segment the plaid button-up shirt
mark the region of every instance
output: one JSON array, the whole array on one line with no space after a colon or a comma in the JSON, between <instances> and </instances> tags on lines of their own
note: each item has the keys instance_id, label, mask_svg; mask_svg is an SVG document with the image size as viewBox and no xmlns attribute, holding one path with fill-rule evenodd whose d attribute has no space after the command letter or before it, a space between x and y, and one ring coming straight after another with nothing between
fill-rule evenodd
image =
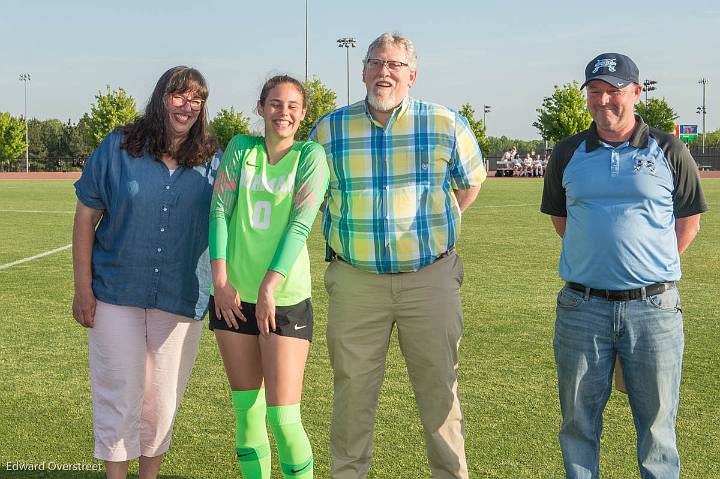
<instances>
[{"instance_id":1,"label":"plaid button-up shirt","mask_svg":"<svg viewBox=\"0 0 720 479\"><path fill-rule=\"evenodd\" d=\"M328 197L323 219L323 232L328 245L343 259L357 268L376 273L388 273L418 271L454 246L459 234L460 212L453 190L461 190L480 186L487 176L477 141L466 120L459 114L445 107L406 97L401 106L394 111L385 128L370 116L365 99L322 117L309 136L325 147L330 171Z\"/></svg>"}]
</instances>

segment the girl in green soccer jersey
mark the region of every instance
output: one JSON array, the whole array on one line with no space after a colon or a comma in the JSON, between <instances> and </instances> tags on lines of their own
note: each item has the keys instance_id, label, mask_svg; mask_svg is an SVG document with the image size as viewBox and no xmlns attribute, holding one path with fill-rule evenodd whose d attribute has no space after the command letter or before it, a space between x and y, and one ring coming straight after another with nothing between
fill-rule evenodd
<instances>
[{"instance_id":1,"label":"girl in green soccer jersey","mask_svg":"<svg viewBox=\"0 0 720 479\"><path fill-rule=\"evenodd\" d=\"M271 78L264 85L256 109L264 120L265 138L237 134L228 145L217 176L211 205L210 240L214 293L210 300L210 328L214 330L232 391L232 401L236 415L236 452L244 479L270 478L270 450L265 422L266 416L276 440L281 471L285 478L312 478L313 462L311 447L301 422L300 403L304 371L313 325L308 252L305 243L327 187L329 173L323 148L316 143L295 141L294 137L305 115L307 106L303 87L296 79L284 75Z\"/></svg>"}]
</instances>

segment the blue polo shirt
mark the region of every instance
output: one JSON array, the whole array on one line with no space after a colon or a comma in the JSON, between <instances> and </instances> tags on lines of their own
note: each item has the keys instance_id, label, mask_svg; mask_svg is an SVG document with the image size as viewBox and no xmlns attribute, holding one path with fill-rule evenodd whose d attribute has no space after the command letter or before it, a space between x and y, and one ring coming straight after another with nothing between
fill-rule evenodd
<instances>
[{"instance_id":1,"label":"blue polo shirt","mask_svg":"<svg viewBox=\"0 0 720 479\"><path fill-rule=\"evenodd\" d=\"M86 164L81 177L75 184L77 198L86 206L104 211L96 231L93 249L93 290L97 299L110 304L146 308L153 308L199 320L203 318L207 310L211 280L208 250L208 231L209 209L215 174L220 161L219 153L206 164L193 167L179 166L172 175L166 165L148 153L138 158L130 156L126 150L121 148L122 133L114 132L107 136L94 152Z\"/></svg>"},{"instance_id":2,"label":"blue polo shirt","mask_svg":"<svg viewBox=\"0 0 720 479\"><path fill-rule=\"evenodd\" d=\"M623 290L643 287L654 283L679 280L681 276L680 262L675 231L675 218L695 215L708 210L701 188L696 164L686 147L672 135L650 128L637 116L638 125L630 139L616 147L600 140L594 122L589 129L556 145L546 174L541 211L547 214L567 218L566 229L562 242L559 272L562 279L598 289Z\"/></svg>"}]
</instances>

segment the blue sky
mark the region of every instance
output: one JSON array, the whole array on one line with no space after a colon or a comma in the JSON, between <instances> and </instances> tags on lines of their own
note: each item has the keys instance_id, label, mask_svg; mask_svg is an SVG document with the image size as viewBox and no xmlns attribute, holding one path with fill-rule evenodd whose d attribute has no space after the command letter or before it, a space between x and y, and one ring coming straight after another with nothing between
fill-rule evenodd
<instances>
[{"instance_id":1,"label":"blue sky","mask_svg":"<svg viewBox=\"0 0 720 479\"><path fill-rule=\"evenodd\" d=\"M344 36L357 37L358 47L350 51L351 101L365 95L360 78L361 60L370 41L384 31L401 31L415 42L419 57L417 83L410 92L413 96L457 108L468 101L480 112L484 103L493 106L487 118L489 134L532 139L539 136L531 125L543 97L552 93L553 85L583 79L584 65L599 52L616 51L632 56L640 68L641 79L658 80L658 89L649 95L666 98L680 116L678 123L701 124L695 110L701 103L700 77L707 77L707 131L720 129L720 3L707 1L685 2L576 2L390 1L368 0L361 2L310 0L309 70L337 93L339 106L346 101L346 51L337 47L336 40ZM22 73L31 73L28 95L28 116L77 120L94 102L94 95L106 85L125 88L143 108L158 77L169 67L183 63L198 68L210 82L209 108L212 116L219 108L232 106L250 116L256 128L261 124L252 111L264 79L276 73L288 73L302 79L305 73L305 0L252 1L208 0L197 2L157 0L110 2L99 0L0 0L0 51L4 63L0 71L0 110L16 115L23 113L23 84L17 77Z\"/></svg>"}]
</instances>

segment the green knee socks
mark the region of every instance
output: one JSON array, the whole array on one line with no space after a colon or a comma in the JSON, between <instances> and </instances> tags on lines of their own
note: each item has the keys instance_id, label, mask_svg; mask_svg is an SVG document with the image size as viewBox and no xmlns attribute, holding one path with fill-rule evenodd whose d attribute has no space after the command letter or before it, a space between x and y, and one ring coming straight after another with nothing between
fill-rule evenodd
<instances>
[{"instance_id":1,"label":"green knee socks","mask_svg":"<svg viewBox=\"0 0 720 479\"><path fill-rule=\"evenodd\" d=\"M237 456L243 479L269 479L271 475L271 458L268 437L265 423L266 409L265 389L243 391L232 391L232 401L236 417L236 446Z\"/></svg>"},{"instance_id":2,"label":"green knee socks","mask_svg":"<svg viewBox=\"0 0 720 479\"><path fill-rule=\"evenodd\" d=\"M284 406L273 406L267 408L268 420L277 444L279 460L283 477L287 479L309 479L313 477L313 459L311 447L306 433L302 425L299 404Z\"/></svg>"},{"instance_id":3,"label":"green knee socks","mask_svg":"<svg viewBox=\"0 0 720 479\"><path fill-rule=\"evenodd\" d=\"M267 407L264 389L245 391L232 391L232 400L236 416L236 444L237 456L243 479L269 479L271 475L271 455L265 421L266 413L276 441L282 474L285 479L311 479L313 475L313 459L310 443L302 425L299 404Z\"/></svg>"}]
</instances>

